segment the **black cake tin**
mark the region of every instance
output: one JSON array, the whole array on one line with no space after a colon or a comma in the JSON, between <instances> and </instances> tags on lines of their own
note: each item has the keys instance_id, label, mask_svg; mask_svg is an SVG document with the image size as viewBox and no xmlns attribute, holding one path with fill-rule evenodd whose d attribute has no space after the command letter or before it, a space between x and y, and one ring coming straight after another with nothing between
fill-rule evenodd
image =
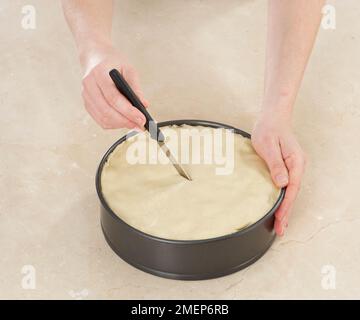
<instances>
[{"instance_id":1,"label":"black cake tin","mask_svg":"<svg viewBox=\"0 0 360 320\"><path fill-rule=\"evenodd\" d=\"M276 210L280 206L285 194L285 188L282 189L278 198L272 209L261 219L254 224L239 231L228 235L202 240L177 240L165 239L144 233L127 224L113 212L107 203L102 193L101 182L101 172L109 156L117 146L127 139L128 134L115 142L106 153L99 164L96 176L96 190L100 200L101 222L102 231L107 242L114 252L125 261L138 269L162 277L183 280L199 280L215 278L230 274L247 267L262 257L272 244L276 236L273 228ZM159 127L174 125L183 125L202 126L214 128L224 128L231 129L236 133L250 139L249 133L225 124L210 121L196 120L175 120L158 123Z\"/></svg>"}]
</instances>

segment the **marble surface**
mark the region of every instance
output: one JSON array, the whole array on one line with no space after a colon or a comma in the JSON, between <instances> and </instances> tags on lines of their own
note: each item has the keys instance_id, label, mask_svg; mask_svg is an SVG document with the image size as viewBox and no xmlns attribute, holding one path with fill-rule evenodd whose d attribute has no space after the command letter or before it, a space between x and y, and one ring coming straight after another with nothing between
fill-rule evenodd
<instances>
[{"instance_id":1,"label":"marble surface","mask_svg":"<svg viewBox=\"0 0 360 320\"><path fill-rule=\"evenodd\" d=\"M360 279L358 275L360 259L360 171L359 167L360 153L359 127L360 121L360 30L357 26L360 13L360 4L357 0L334 1L337 17L336 30L321 30L297 103L294 117L296 132L309 157L309 164L287 234L277 241L264 257L246 270L218 279L195 282L166 280L138 271L118 258L105 243L99 224L99 207L94 185L94 176L98 162L109 147L124 131L103 131L92 121L83 108L80 93L81 72L77 60L74 44L63 18L59 1L31 0L37 14L36 30L24 30L21 25L22 9L29 2L4 0L0 3L0 84L0 146L1 150L0 165L0 298L98 299L163 298L239 299L254 298L360 298ZM114 27L114 41L129 57L138 70L153 114L159 120L190 118L213 120L231 124L250 131L261 102L266 18L266 0L199 1L137 1L123 0L117 2Z\"/></svg>"}]
</instances>

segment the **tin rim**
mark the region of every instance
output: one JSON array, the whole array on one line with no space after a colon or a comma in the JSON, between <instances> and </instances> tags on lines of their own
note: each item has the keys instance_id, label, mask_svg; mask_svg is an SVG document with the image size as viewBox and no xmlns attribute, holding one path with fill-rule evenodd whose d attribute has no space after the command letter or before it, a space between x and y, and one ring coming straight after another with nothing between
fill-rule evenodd
<instances>
[{"instance_id":1,"label":"tin rim","mask_svg":"<svg viewBox=\"0 0 360 320\"><path fill-rule=\"evenodd\" d=\"M219 241L241 236L246 233L256 228L273 215L279 207L285 196L286 187L281 188L278 198L271 209L259 220L247 227L233 233L227 234L222 236L205 239L191 240L179 240L162 238L144 232L135 228L127 223L117 215L114 212L107 203L102 193L101 184L101 174L104 166L108 158L115 148L129 138L139 133L135 131L131 131L119 139L109 148L101 160L97 170L95 179L96 189L101 204L114 219L123 224L133 231L144 237L149 238L153 240L171 244L187 245L205 243ZM234 130L235 133L250 139L251 135L247 132L229 125L217 122L203 120L187 119L181 120L171 120L158 123L159 127L174 125L186 125L197 126L195 125L217 128L222 128Z\"/></svg>"}]
</instances>

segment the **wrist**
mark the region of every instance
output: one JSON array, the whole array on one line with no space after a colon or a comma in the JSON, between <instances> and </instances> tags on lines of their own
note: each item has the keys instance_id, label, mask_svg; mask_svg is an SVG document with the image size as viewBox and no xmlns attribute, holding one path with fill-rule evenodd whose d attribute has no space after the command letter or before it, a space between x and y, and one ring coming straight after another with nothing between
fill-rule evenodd
<instances>
[{"instance_id":1,"label":"wrist","mask_svg":"<svg viewBox=\"0 0 360 320\"><path fill-rule=\"evenodd\" d=\"M261 110L261 115L267 117L278 119L284 121L291 122L292 115L293 109L293 103L294 103L292 95L285 92L275 95L265 95L262 103Z\"/></svg>"},{"instance_id":2,"label":"wrist","mask_svg":"<svg viewBox=\"0 0 360 320\"><path fill-rule=\"evenodd\" d=\"M261 112L266 114L267 113L275 115L285 119L291 119L292 116L293 106L295 102L296 92L297 91L292 88L281 86L276 86L272 88L266 88L264 95L263 101L262 103Z\"/></svg>"},{"instance_id":3,"label":"wrist","mask_svg":"<svg viewBox=\"0 0 360 320\"><path fill-rule=\"evenodd\" d=\"M278 123L282 123L287 125L291 125L292 119L292 107L287 105L277 105L263 104L259 115L258 118L259 121L264 121L268 122L270 121Z\"/></svg>"},{"instance_id":4,"label":"wrist","mask_svg":"<svg viewBox=\"0 0 360 320\"><path fill-rule=\"evenodd\" d=\"M78 47L78 55L80 63L85 70L89 68L89 66L94 64L107 54L108 54L115 49L114 48L111 42L112 41L104 40L99 40L95 41L88 41L85 43L80 44Z\"/></svg>"}]
</instances>

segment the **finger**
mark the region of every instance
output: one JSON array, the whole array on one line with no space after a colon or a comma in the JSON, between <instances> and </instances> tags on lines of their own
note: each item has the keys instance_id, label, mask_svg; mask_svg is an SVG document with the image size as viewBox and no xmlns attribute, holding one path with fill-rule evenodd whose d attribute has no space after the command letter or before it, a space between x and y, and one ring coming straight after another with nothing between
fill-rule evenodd
<instances>
[{"instance_id":1,"label":"finger","mask_svg":"<svg viewBox=\"0 0 360 320\"><path fill-rule=\"evenodd\" d=\"M101 85L100 83L100 88L102 91L108 104L113 107L113 108L131 121L137 124L140 128L144 126L146 121L145 117L139 110L132 106L130 102L123 96L119 93L114 84L107 84Z\"/></svg>"},{"instance_id":2,"label":"finger","mask_svg":"<svg viewBox=\"0 0 360 320\"><path fill-rule=\"evenodd\" d=\"M260 154L266 163L270 171L273 180L275 184L279 187L285 187L288 183L289 179L288 175L288 171L284 162L281 151L279 143L275 140L271 140L267 141L266 145L262 149Z\"/></svg>"},{"instance_id":3,"label":"finger","mask_svg":"<svg viewBox=\"0 0 360 320\"><path fill-rule=\"evenodd\" d=\"M89 88L89 80L86 80L86 84L85 81L83 83L82 96L84 103L85 108L90 115L95 121L96 123L102 127L103 127L103 123L101 122L101 118L102 118L100 110L94 105L90 102L95 99L94 98L91 94L90 96L89 90L86 88ZM97 90L96 87L95 85L95 90Z\"/></svg>"},{"instance_id":4,"label":"finger","mask_svg":"<svg viewBox=\"0 0 360 320\"><path fill-rule=\"evenodd\" d=\"M148 108L150 103L149 102L147 99L144 99L142 100L145 107Z\"/></svg>"},{"instance_id":5,"label":"finger","mask_svg":"<svg viewBox=\"0 0 360 320\"><path fill-rule=\"evenodd\" d=\"M274 228L276 233L280 236L282 236L283 235L285 231L288 226L288 223L289 217L291 214L292 207L290 207L290 208L285 216L281 219L280 219L275 216L275 221Z\"/></svg>"},{"instance_id":6,"label":"finger","mask_svg":"<svg viewBox=\"0 0 360 320\"><path fill-rule=\"evenodd\" d=\"M284 159L284 160L289 172L289 183L288 183L284 199L277 212L276 213L276 218L281 221L289 215L292 206L295 200L300 188L301 182L301 178L303 174L304 168L304 164L302 156L299 151L298 153L293 153Z\"/></svg>"},{"instance_id":7,"label":"finger","mask_svg":"<svg viewBox=\"0 0 360 320\"><path fill-rule=\"evenodd\" d=\"M127 118L131 121L136 123L139 127L143 127L146 121L145 116L128 101L117 89L112 81L110 77L105 77L100 76L97 80L97 82L108 104Z\"/></svg>"},{"instance_id":8,"label":"finger","mask_svg":"<svg viewBox=\"0 0 360 320\"><path fill-rule=\"evenodd\" d=\"M86 101L86 108L90 114L101 127L105 129L126 128L132 129L137 127L137 125L121 115L114 110L110 106L106 106L106 109L98 110L97 105L90 99Z\"/></svg>"},{"instance_id":9,"label":"finger","mask_svg":"<svg viewBox=\"0 0 360 320\"><path fill-rule=\"evenodd\" d=\"M130 129L138 126L125 117L108 105L103 96L100 90L97 86L95 82L89 79L84 89L83 97L84 99L86 108L90 114L95 120L99 124L105 129L117 128L121 128L125 127Z\"/></svg>"},{"instance_id":10,"label":"finger","mask_svg":"<svg viewBox=\"0 0 360 320\"><path fill-rule=\"evenodd\" d=\"M85 108L90 115L100 127L104 128L104 126L101 121L101 115L99 111L90 104L90 100L87 94L83 94L83 96L84 104Z\"/></svg>"},{"instance_id":11,"label":"finger","mask_svg":"<svg viewBox=\"0 0 360 320\"><path fill-rule=\"evenodd\" d=\"M277 219L275 219L274 228L275 231L278 236L282 236L283 235L285 230L284 229L282 223Z\"/></svg>"},{"instance_id":12,"label":"finger","mask_svg":"<svg viewBox=\"0 0 360 320\"><path fill-rule=\"evenodd\" d=\"M139 97L144 106L147 107L149 106L149 102L144 98L144 96L143 92L140 87L140 83L137 72L131 67L127 66L126 68L122 68L121 70L122 74L138 97Z\"/></svg>"}]
</instances>

